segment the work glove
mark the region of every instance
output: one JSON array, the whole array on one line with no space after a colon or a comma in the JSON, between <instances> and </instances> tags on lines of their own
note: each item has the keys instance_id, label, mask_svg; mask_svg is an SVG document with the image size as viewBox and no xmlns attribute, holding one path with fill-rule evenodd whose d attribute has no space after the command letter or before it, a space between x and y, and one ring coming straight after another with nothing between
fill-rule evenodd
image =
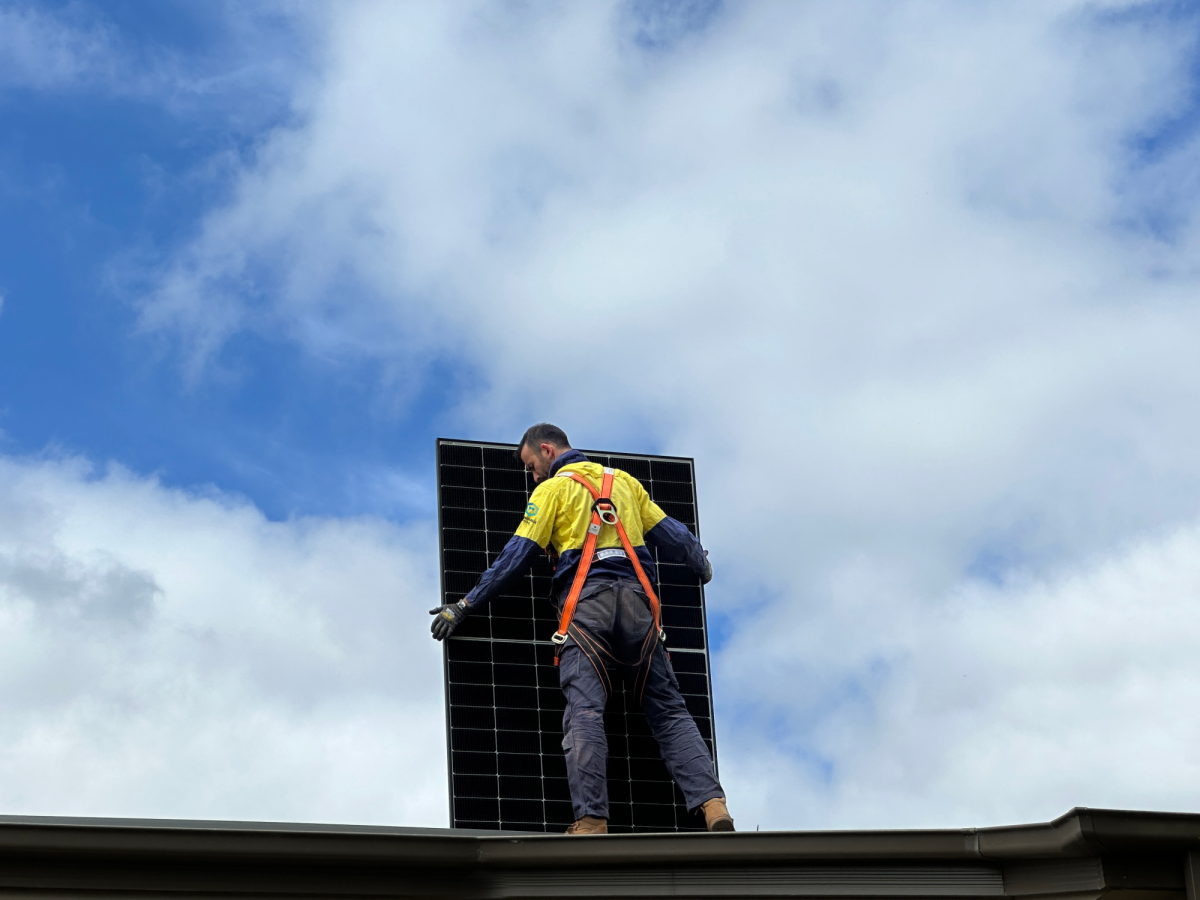
<instances>
[{"instance_id":1,"label":"work glove","mask_svg":"<svg viewBox=\"0 0 1200 900\"><path fill-rule=\"evenodd\" d=\"M441 641L450 636L455 629L468 615L469 608L463 599L456 603L441 606L430 610L430 614L436 616L431 626L431 633L436 640Z\"/></svg>"},{"instance_id":2,"label":"work glove","mask_svg":"<svg viewBox=\"0 0 1200 900\"><path fill-rule=\"evenodd\" d=\"M707 557L709 552L705 551L705 568L700 577L702 585L706 585L713 579L713 568L711 563Z\"/></svg>"}]
</instances>

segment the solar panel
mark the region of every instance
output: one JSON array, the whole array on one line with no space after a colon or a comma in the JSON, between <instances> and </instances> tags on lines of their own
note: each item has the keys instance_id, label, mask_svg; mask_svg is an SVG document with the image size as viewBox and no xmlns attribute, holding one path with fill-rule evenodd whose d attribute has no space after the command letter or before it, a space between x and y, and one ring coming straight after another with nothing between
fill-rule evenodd
<instances>
[{"instance_id":1,"label":"solar panel","mask_svg":"<svg viewBox=\"0 0 1200 900\"><path fill-rule=\"evenodd\" d=\"M564 702L550 640L558 622L551 594L552 566L543 554L530 574L509 584L489 608L471 614L444 643L451 821L455 828L562 832L574 819L562 746ZM516 445L437 439L439 528L443 603L457 602L472 588L515 531L535 484L513 455ZM703 818L688 813L681 793L670 778L630 685L615 679L605 718L609 747L610 832L687 831L704 829ZM703 586L686 566L658 562L660 600L668 650L688 708L716 761ZM698 534L693 462L685 458L583 451L590 460L623 470L639 479L660 508Z\"/></svg>"}]
</instances>

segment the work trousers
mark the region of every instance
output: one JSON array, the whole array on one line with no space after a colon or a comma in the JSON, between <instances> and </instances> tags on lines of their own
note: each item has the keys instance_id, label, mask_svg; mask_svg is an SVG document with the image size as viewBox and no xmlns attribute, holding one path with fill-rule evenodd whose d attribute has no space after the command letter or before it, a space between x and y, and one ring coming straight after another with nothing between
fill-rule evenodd
<instances>
[{"instance_id":1,"label":"work trousers","mask_svg":"<svg viewBox=\"0 0 1200 900\"><path fill-rule=\"evenodd\" d=\"M590 648L586 655L572 638L565 647L560 658L560 683L566 699L563 745L575 816L609 817L607 778L608 750L603 718L607 699L606 683L616 674L635 680L646 636L654 625L649 603L638 581L616 581L586 586L573 621L584 630ZM715 775L712 758L681 695L677 678L661 642L654 639L641 704L669 773L684 795L688 808L694 810L710 799L725 796Z\"/></svg>"}]
</instances>

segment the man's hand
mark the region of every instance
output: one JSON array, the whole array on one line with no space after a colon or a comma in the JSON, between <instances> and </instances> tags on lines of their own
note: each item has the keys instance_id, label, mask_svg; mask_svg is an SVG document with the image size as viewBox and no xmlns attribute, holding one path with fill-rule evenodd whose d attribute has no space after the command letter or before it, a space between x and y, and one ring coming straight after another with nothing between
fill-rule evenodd
<instances>
[{"instance_id":1,"label":"man's hand","mask_svg":"<svg viewBox=\"0 0 1200 900\"><path fill-rule=\"evenodd\" d=\"M707 559L707 551L705 551L705 569L700 577L702 585L706 585L713 579L713 570L711 562Z\"/></svg>"},{"instance_id":2,"label":"man's hand","mask_svg":"<svg viewBox=\"0 0 1200 900\"><path fill-rule=\"evenodd\" d=\"M445 605L429 610L430 614L436 617L431 626L432 635L436 640L441 641L450 636L455 629L468 615L469 609L465 601L461 600L454 604Z\"/></svg>"}]
</instances>

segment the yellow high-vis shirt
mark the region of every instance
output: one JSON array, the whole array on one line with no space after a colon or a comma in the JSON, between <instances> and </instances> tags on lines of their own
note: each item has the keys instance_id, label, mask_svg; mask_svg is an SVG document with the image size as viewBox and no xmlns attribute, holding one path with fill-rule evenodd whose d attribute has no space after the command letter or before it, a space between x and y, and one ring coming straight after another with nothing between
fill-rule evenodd
<instances>
[{"instance_id":1,"label":"yellow high-vis shirt","mask_svg":"<svg viewBox=\"0 0 1200 900\"><path fill-rule=\"evenodd\" d=\"M599 491L603 481L603 466L587 461L581 452L570 448L551 470L554 475L538 483L529 499L524 516L515 533L473 589L463 598L472 609L485 605L511 580L527 572L536 557L548 548L558 557L552 582L552 598L559 602L565 597L579 563L592 515L593 495L567 475L572 472L583 476ZM699 576L707 567L706 553L695 536L684 525L666 515L635 477L616 469L610 495L638 560L651 582L658 581L656 554L665 562L684 563ZM637 578L632 563L628 560L615 527L602 524L588 578L606 579Z\"/></svg>"},{"instance_id":2,"label":"yellow high-vis shirt","mask_svg":"<svg viewBox=\"0 0 1200 900\"><path fill-rule=\"evenodd\" d=\"M582 549L592 517L593 496L582 486L566 475L573 472L582 475L599 491L602 484L604 466L590 462L578 462L563 466L554 476L539 483L531 495L524 517L515 534L533 541L542 548L551 547L561 556L569 551ZM612 484L611 497L631 544L635 549L645 545L645 534L667 516L651 499L639 481L621 470L616 470ZM598 550L622 547L615 526L602 525L596 545Z\"/></svg>"}]
</instances>

